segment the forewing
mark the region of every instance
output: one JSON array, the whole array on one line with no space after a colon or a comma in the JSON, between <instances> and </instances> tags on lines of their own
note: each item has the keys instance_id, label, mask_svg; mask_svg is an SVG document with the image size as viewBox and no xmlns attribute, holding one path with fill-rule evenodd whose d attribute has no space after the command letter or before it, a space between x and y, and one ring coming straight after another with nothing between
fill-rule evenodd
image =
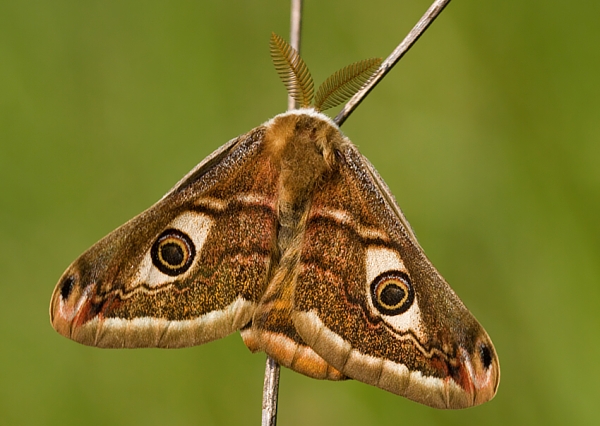
<instances>
[{"instance_id":1,"label":"forewing","mask_svg":"<svg viewBox=\"0 0 600 426\"><path fill-rule=\"evenodd\" d=\"M345 375L438 408L461 408L479 404L493 397L499 380L499 367L493 346L487 334L432 265L423 252L388 189L372 166L351 144L340 153L338 168L315 194L307 219L294 295L294 325L304 341L328 363Z\"/></svg>"},{"instance_id":2,"label":"forewing","mask_svg":"<svg viewBox=\"0 0 600 426\"><path fill-rule=\"evenodd\" d=\"M55 288L50 307L52 325L62 334L83 344L104 347L180 347L196 345L224 336L240 328L249 321L266 285L276 235L276 191L277 173L263 149L264 129L259 127L223 146L194 169L157 203L110 234L87 251L68 268Z\"/></svg>"}]
</instances>

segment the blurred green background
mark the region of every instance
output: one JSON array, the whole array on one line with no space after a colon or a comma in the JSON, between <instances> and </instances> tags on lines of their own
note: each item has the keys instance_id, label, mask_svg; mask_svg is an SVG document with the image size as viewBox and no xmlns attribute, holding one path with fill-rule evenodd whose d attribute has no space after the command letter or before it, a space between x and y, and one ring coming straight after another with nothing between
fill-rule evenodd
<instances>
[{"instance_id":1,"label":"blurred green background","mask_svg":"<svg viewBox=\"0 0 600 426\"><path fill-rule=\"evenodd\" d=\"M0 3L0 260L4 274L0 286L0 425L192 425L259 424L264 354L250 355L237 334L201 347L178 350L104 350L82 346L57 335L49 325L48 308L52 288L67 265L102 236L152 204L194 165L220 145L286 109L285 91L270 62L268 40L272 30L288 38L289 3L285 1L59 1L23 0ZM395 69L344 125L344 130L383 175L414 228L429 257L489 332L500 356L502 378L497 398L481 407L455 412L435 410L357 382L332 383L309 379L288 370L282 372L279 412L280 425L591 425L600 424L600 261L600 47L599 2L530 0L454 1ZM389 53L429 6L429 0L305 1L302 53L317 82L348 63Z\"/></svg>"}]
</instances>

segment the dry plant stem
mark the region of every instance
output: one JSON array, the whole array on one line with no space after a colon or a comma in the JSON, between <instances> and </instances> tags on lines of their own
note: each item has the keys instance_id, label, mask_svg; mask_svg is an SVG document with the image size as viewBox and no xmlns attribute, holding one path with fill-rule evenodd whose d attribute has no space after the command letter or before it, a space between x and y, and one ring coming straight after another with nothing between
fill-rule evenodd
<instances>
[{"instance_id":1,"label":"dry plant stem","mask_svg":"<svg viewBox=\"0 0 600 426\"><path fill-rule=\"evenodd\" d=\"M405 38L381 65L377 71L366 85L350 99L333 121L340 127L347 118L369 93L383 78L413 45L448 4L451 0L436 0Z\"/></svg>"},{"instance_id":2,"label":"dry plant stem","mask_svg":"<svg viewBox=\"0 0 600 426\"><path fill-rule=\"evenodd\" d=\"M262 426L275 426L277 422L277 409L280 369L279 364L269 356L267 356L265 370L263 390L262 413ZM302 9L302 0L291 0L291 12L290 45L300 52L301 19ZM293 97L288 96L288 110L295 109L295 101Z\"/></svg>"},{"instance_id":3,"label":"dry plant stem","mask_svg":"<svg viewBox=\"0 0 600 426\"><path fill-rule=\"evenodd\" d=\"M300 53L301 26L302 16L302 0L291 0L291 15L290 38L290 45ZM288 110L292 110L296 107L294 98L288 95Z\"/></svg>"},{"instance_id":4,"label":"dry plant stem","mask_svg":"<svg viewBox=\"0 0 600 426\"><path fill-rule=\"evenodd\" d=\"M264 381L263 392L262 415L262 426L275 426L277 422L277 407L278 391L280 372L280 367L276 361L269 356L267 356Z\"/></svg>"}]
</instances>

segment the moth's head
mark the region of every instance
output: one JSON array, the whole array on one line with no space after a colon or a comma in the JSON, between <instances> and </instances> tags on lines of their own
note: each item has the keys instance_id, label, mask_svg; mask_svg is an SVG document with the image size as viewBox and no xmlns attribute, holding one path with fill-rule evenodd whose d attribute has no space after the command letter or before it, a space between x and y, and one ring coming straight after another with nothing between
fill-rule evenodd
<instances>
[{"instance_id":1,"label":"moth's head","mask_svg":"<svg viewBox=\"0 0 600 426\"><path fill-rule=\"evenodd\" d=\"M336 168L336 152L340 152L346 144L351 143L342 134L338 126L327 116L317 111L313 108L303 108L288 111L272 118L263 125L265 129L264 146L271 162L282 171L282 185L284 189L280 195L285 198L280 205L287 201L286 194L295 199L306 197L303 193L310 192L311 184L322 178L326 172Z\"/></svg>"}]
</instances>

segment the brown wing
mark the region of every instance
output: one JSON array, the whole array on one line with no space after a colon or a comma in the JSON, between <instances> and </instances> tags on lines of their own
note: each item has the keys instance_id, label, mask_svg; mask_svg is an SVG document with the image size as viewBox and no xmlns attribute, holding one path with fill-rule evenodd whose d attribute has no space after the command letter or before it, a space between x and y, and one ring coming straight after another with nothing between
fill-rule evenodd
<instances>
[{"instance_id":1,"label":"brown wing","mask_svg":"<svg viewBox=\"0 0 600 426\"><path fill-rule=\"evenodd\" d=\"M367 160L352 146L348 146L341 155L338 171L316 192L308 215L295 284L293 322L300 336L317 354L343 374L431 406L442 408L460 408L479 404L493 397L499 380L499 367L493 346L486 333L431 264L418 244L388 189Z\"/></svg>"},{"instance_id":2,"label":"brown wing","mask_svg":"<svg viewBox=\"0 0 600 426\"><path fill-rule=\"evenodd\" d=\"M195 345L227 335L249 322L255 307L265 288L276 237L276 192L277 172L263 151L264 128L259 128L231 141L201 163L156 204L107 236L87 251L68 268L55 288L50 307L52 325L60 333L83 344L105 347L179 347Z\"/></svg>"}]
</instances>

